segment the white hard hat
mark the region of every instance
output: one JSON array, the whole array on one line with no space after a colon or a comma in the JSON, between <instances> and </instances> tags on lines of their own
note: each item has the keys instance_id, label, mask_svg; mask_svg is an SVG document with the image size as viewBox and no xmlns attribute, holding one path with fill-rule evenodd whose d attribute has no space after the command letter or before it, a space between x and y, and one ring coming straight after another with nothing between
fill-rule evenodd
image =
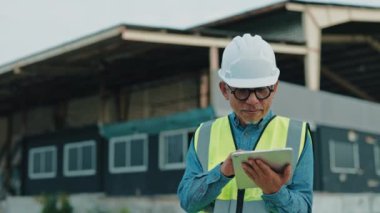
<instances>
[{"instance_id":1,"label":"white hard hat","mask_svg":"<svg viewBox=\"0 0 380 213\"><path fill-rule=\"evenodd\" d=\"M274 52L270 45L259 36L258 35L252 36L249 34L244 34L244 37L236 36L226 47L223 53L221 70L217 71L221 79L230 86L237 88L252 88L263 87L273 85L277 82L280 72L276 65L276 62Z\"/></svg>"}]
</instances>

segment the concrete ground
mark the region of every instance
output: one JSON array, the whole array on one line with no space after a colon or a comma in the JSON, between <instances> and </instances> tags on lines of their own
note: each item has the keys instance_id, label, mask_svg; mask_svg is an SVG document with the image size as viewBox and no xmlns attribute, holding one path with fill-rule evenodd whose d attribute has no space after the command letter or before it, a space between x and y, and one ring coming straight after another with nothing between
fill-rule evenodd
<instances>
[{"instance_id":1,"label":"concrete ground","mask_svg":"<svg viewBox=\"0 0 380 213\"><path fill-rule=\"evenodd\" d=\"M74 206L74 213L181 213L185 212L180 208L176 195L151 196L147 197L143 196L139 197L109 197L99 193L100 194L83 194L71 195L69 199L70 205ZM380 194L368 193L346 194L337 194L314 192L313 211L315 213L380 213ZM19 196L15 197L9 197L5 200L0 202L0 213L41 213L43 206L41 202L41 196L30 197Z\"/></svg>"}]
</instances>

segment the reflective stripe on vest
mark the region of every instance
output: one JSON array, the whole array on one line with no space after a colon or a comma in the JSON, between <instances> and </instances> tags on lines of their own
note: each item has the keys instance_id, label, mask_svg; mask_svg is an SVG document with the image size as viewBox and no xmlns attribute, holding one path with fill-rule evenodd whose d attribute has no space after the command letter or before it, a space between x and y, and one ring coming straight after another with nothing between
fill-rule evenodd
<instances>
[{"instance_id":1,"label":"reflective stripe on vest","mask_svg":"<svg viewBox=\"0 0 380 213\"><path fill-rule=\"evenodd\" d=\"M213 212L218 213L228 213L232 212L234 213L236 212L237 202L236 200L216 200L215 205ZM260 201L245 201L243 207L243 212L266 212L265 206L264 202Z\"/></svg>"},{"instance_id":2,"label":"reflective stripe on vest","mask_svg":"<svg viewBox=\"0 0 380 213\"><path fill-rule=\"evenodd\" d=\"M228 118L227 116L214 120L216 121L209 121L201 125L197 130L195 136L194 144L197 155L204 171L210 170L225 160L230 153L236 150ZM298 159L303 149L306 134L306 123L299 121L289 119L284 117L276 116L267 124L258 140L255 150L263 150L287 147L293 148L293 172L296 167ZM229 210L224 212L236 212L237 187L235 178L233 178L222 190L215 203L214 212L220 212L219 209ZM261 196L262 192L260 188L251 188L245 190L243 213L247 209L254 209L254 212L266 212ZM247 203L255 203L256 208L253 204ZM226 205L230 207L225 208Z\"/></svg>"}]
</instances>

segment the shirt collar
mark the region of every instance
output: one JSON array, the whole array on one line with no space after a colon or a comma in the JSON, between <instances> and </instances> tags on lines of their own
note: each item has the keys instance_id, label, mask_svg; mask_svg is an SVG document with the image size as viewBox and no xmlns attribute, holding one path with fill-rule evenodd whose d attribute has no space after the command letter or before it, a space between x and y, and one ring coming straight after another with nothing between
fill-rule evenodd
<instances>
[{"instance_id":1,"label":"shirt collar","mask_svg":"<svg viewBox=\"0 0 380 213\"><path fill-rule=\"evenodd\" d=\"M267 114L256 124L249 124L246 126L245 127L241 125L239 120L234 111L232 114L231 112L230 117L233 122L232 122L234 126L242 130L243 130L248 127L262 128L273 116L273 114L272 110L269 110Z\"/></svg>"}]
</instances>

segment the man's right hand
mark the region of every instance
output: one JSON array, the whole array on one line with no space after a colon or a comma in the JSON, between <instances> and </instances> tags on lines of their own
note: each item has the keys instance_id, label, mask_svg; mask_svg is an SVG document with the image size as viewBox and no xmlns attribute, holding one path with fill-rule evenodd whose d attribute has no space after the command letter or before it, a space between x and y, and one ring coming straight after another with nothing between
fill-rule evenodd
<instances>
[{"instance_id":1,"label":"man's right hand","mask_svg":"<svg viewBox=\"0 0 380 213\"><path fill-rule=\"evenodd\" d=\"M221 173L225 176L228 177L230 177L234 175L234 170L232 160L231 154L233 153L230 153L229 155L222 164L220 168Z\"/></svg>"}]
</instances>

